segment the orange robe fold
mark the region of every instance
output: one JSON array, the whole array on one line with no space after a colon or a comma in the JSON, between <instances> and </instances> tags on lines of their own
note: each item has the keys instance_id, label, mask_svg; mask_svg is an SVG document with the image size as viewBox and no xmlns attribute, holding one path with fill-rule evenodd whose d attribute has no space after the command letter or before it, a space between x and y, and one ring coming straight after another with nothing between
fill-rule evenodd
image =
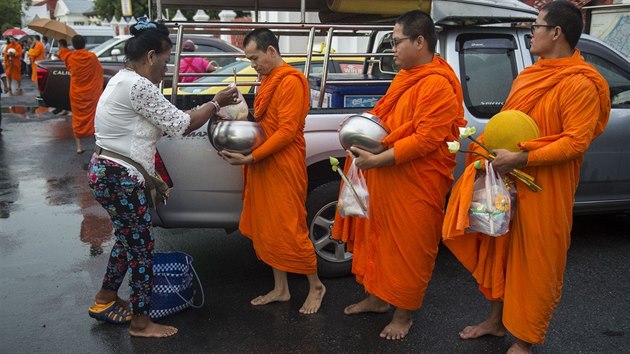
<instances>
[{"instance_id":1,"label":"orange robe fold","mask_svg":"<svg viewBox=\"0 0 630 354\"><path fill-rule=\"evenodd\" d=\"M99 98L103 90L103 83L104 77L101 65L95 54L84 49L80 49L68 53L65 58L65 62L71 76L69 95L72 113L72 125L74 136L78 138L94 136L94 123L95 113Z\"/></svg>"},{"instance_id":2,"label":"orange robe fold","mask_svg":"<svg viewBox=\"0 0 630 354\"><path fill-rule=\"evenodd\" d=\"M443 230L444 243L473 275L487 299L504 301L503 323L513 336L530 343L542 343L554 311L560 300L572 224L572 210L583 156L590 144L605 128L611 111L608 84L592 66L586 63L577 50L571 57L555 59L541 59L523 71L515 80L503 110L516 109L526 113L536 121L542 138L518 144L525 151L529 151L527 166L522 170L533 176L543 191L533 192L520 182L516 182L518 195L515 215L507 235L496 238L480 234L465 234L455 227L459 208L450 205L460 193L472 193L472 187L463 182L453 190ZM476 144L471 144L469 150L481 150ZM468 162L475 160L469 155Z\"/></svg>"},{"instance_id":3,"label":"orange robe fold","mask_svg":"<svg viewBox=\"0 0 630 354\"><path fill-rule=\"evenodd\" d=\"M241 216L239 228L242 234L252 239L257 256L268 265L283 271L302 274L313 274L317 272L317 261L313 245L308 234L305 205L307 188L306 155L304 132L305 120L309 107L309 87L302 72L285 63L264 77L254 103L256 119L262 126L268 139L252 153L255 162L244 168L243 210Z\"/></svg>"},{"instance_id":4,"label":"orange robe fold","mask_svg":"<svg viewBox=\"0 0 630 354\"><path fill-rule=\"evenodd\" d=\"M32 48L29 49L28 54L30 58L32 69L32 73L31 77L33 82L37 83L37 66L36 61L45 60L45 48L44 44L40 41L34 41Z\"/></svg>"},{"instance_id":5,"label":"orange robe fold","mask_svg":"<svg viewBox=\"0 0 630 354\"><path fill-rule=\"evenodd\" d=\"M6 45L3 55L4 57L5 72L8 79L11 80L21 81L21 64L22 46L17 43L10 43ZM8 50L12 48L17 52L12 56L8 54Z\"/></svg>"},{"instance_id":6,"label":"orange robe fold","mask_svg":"<svg viewBox=\"0 0 630 354\"><path fill-rule=\"evenodd\" d=\"M381 142L386 146L394 149L395 165L366 170L366 178L370 201L369 219L361 220L336 218L334 234L341 235L340 230L348 229L347 221L354 223L350 228L354 235L354 262L359 262L363 274L356 274L358 280L363 282L366 291L399 308L413 310L420 307L432 273L440 239L445 199L453 181L452 173L455 166L455 156L448 151L446 142L457 139L459 127L464 126L461 86L454 72L442 58L435 56L432 62L398 72L386 94L378 103L373 111L392 132Z\"/></svg>"},{"instance_id":7,"label":"orange robe fold","mask_svg":"<svg viewBox=\"0 0 630 354\"><path fill-rule=\"evenodd\" d=\"M71 51L67 48L64 47L64 48L59 49L57 53L57 57L61 60L65 61L66 57Z\"/></svg>"}]
</instances>

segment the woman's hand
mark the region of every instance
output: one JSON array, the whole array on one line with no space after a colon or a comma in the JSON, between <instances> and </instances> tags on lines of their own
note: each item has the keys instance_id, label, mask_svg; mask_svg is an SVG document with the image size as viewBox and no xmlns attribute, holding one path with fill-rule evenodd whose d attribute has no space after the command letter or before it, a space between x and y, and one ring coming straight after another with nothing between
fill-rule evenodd
<instances>
[{"instance_id":1,"label":"woman's hand","mask_svg":"<svg viewBox=\"0 0 630 354\"><path fill-rule=\"evenodd\" d=\"M240 102L238 98L238 90L236 86L228 86L228 87L220 91L214 96L213 100L215 101L222 107L238 103Z\"/></svg>"},{"instance_id":2,"label":"woman's hand","mask_svg":"<svg viewBox=\"0 0 630 354\"><path fill-rule=\"evenodd\" d=\"M250 164L254 162L252 155L250 154L246 156L240 153L234 152L230 152L225 150L221 150L218 154L226 161L232 165L245 165Z\"/></svg>"}]
</instances>

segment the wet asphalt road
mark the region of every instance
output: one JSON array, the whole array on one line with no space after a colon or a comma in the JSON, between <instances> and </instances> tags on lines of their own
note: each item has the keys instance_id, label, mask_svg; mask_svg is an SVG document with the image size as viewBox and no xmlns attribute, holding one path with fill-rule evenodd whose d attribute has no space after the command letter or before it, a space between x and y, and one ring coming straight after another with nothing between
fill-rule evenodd
<instances>
[{"instance_id":1,"label":"wet asphalt road","mask_svg":"<svg viewBox=\"0 0 630 354\"><path fill-rule=\"evenodd\" d=\"M6 114L8 104L33 104L28 94L20 98L2 97L3 117L0 143L0 353L72 353L273 352L504 353L513 338L484 338L473 341L460 341L457 336L458 330L483 318L488 308L472 279L447 250L441 249L422 309L416 312L411 333L403 341L391 342L379 338L378 333L389 321L389 315L344 316L342 310L346 305L362 298L362 290L352 278L324 279L328 292L320 312L310 316L299 315L298 310L306 295L308 282L301 276L290 276L292 298L290 302L259 307L249 306L249 300L269 290L272 283L271 270L256 259L249 241L237 233L227 234L221 230L197 229L155 229L158 251L180 250L191 254L204 288L206 302L202 309L185 311L160 321L179 328L179 334L167 339L148 339L130 338L126 327L99 323L88 317L87 310L99 286L112 242L112 231L107 215L93 200L84 180L89 154L75 154L69 119L48 114ZM595 215L576 217L565 282L564 297L554 317L545 344L535 349L535 353L630 353L630 215ZM126 297L126 284L120 294Z\"/></svg>"}]
</instances>

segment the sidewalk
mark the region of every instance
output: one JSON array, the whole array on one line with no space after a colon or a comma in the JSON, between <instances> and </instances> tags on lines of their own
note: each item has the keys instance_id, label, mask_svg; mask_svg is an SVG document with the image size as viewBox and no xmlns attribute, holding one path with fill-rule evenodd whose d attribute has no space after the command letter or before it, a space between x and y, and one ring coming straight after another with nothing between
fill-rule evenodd
<instances>
[{"instance_id":1,"label":"sidewalk","mask_svg":"<svg viewBox=\"0 0 630 354\"><path fill-rule=\"evenodd\" d=\"M23 91L21 95L12 96L8 94L2 93L1 100L1 105L3 109L10 106L22 106L33 107L37 105L36 97L40 94L36 85L30 78L23 76L21 84L22 90ZM15 88L15 82L14 85Z\"/></svg>"}]
</instances>

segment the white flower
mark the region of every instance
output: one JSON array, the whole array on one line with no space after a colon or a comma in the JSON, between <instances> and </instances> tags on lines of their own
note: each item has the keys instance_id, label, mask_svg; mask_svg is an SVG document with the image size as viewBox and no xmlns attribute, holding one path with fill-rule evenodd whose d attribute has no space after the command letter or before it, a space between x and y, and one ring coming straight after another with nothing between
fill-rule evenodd
<instances>
[{"instance_id":1,"label":"white flower","mask_svg":"<svg viewBox=\"0 0 630 354\"><path fill-rule=\"evenodd\" d=\"M460 145L459 141L450 141L452 142L447 142L448 150L449 152L453 154L457 153L460 149Z\"/></svg>"},{"instance_id":2,"label":"white flower","mask_svg":"<svg viewBox=\"0 0 630 354\"><path fill-rule=\"evenodd\" d=\"M474 126L470 126L472 127L459 128L460 136L460 138L464 139L469 137L470 136L475 134L476 133L476 129Z\"/></svg>"}]
</instances>

